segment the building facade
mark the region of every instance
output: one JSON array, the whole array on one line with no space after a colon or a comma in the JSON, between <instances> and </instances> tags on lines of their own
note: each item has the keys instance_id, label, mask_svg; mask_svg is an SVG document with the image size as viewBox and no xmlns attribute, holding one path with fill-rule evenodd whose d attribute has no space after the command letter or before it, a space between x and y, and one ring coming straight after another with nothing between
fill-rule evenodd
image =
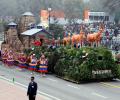
<instances>
[{"instance_id":1,"label":"building facade","mask_svg":"<svg viewBox=\"0 0 120 100\"><path fill-rule=\"evenodd\" d=\"M109 15L109 13L103 12L94 12L87 10L85 10L83 16L83 18L84 22L88 23L99 22L113 22L114 18L114 17Z\"/></svg>"}]
</instances>

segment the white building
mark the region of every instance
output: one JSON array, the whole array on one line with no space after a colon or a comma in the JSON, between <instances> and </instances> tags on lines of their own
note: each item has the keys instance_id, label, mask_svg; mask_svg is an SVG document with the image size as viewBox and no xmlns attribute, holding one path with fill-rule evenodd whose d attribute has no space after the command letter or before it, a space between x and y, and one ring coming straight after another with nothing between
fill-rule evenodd
<instances>
[{"instance_id":1,"label":"white building","mask_svg":"<svg viewBox=\"0 0 120 100\"><path fill-rule=\"evenodd\" d=\"M88 23L99 22L103 21L106 22L113 22L114 21L114 17L109 14L110 13L102 12L92 12L88 10L85 10L84 13L83 19L84 17L84 22Z\"/></svg>"}]
</instances>

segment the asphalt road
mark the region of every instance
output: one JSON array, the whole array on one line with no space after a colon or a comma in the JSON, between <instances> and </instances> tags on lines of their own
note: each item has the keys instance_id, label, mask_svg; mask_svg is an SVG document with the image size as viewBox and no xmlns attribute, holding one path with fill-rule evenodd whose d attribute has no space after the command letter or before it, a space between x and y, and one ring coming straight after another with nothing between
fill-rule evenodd
<instances>
[{"instance_id":1,"label":"asphalt road","mask_svg":"<svg viewBox=\"0 0 120 100\"><path fill-rule=\"evenodd\" d=\"M38 84L39 89L39 93L47 97L48 97L53 100L120 100L120 81L118 80L110 82L97 82L82 84L75 84L58 78L54 75L48 75L45 77L40 77L42 76L38 73L34 73L35 79L35 80ZM10 68L1 64L0 67L0 78L5 78L12 81L14 77L16 83L17 83L22 86L27 87L28 84L30 80L31 75L32 76L30 71L24 70L22 70L22 71L16 68Z\"/></svg>"}]
</instances>

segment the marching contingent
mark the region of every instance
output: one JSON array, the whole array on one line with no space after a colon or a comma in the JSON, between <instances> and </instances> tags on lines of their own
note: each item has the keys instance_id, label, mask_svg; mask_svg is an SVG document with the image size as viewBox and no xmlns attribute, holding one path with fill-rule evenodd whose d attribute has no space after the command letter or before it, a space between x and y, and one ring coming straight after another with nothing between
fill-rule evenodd
<instances>
[{"instance_id":1,"label":"marching contingent","mask_svg":"<svg viewBox=\"0 0 120 100\"><path fill-rule=\"evenodd\" d=\"M46 76L45 75L48 71L47 72L48 64L48 58L47 60L44 54L45 53L42 53L40 58L38 60L35 56L35 54L31 54L28 56L27 56L23 53L15 53L11 50L7 50L5 47L4 51L1 51L1 60L4 65L12 68L13 66L17 66L17 68L23 69L27 69L31 71L32 73L30 74L33 74L33 72L40 72L42 76Z\"/></svg>"}]
</instances>

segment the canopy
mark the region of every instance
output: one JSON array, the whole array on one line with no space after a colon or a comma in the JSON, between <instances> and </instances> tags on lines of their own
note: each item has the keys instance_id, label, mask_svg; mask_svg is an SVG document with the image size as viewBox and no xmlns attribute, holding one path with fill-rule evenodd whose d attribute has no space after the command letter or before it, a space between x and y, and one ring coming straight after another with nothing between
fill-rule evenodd
<instances>
[{"instance_id":1,"label":"canopy","mask_svg":"<svg viewBox=\"0 0 120 100\"><path fill-rule=\"evenodd\" d=\"M33 28L33 29L28 30L20 34L23 35L31 36L37 33L42 31L42 29Z\"/></svg>"},{"instance_id":2,"label":"canopy","mask_svg":"<svg viewBox=\"0 0 120 100\"><path fill-rule=\"evenodd\" d=\"M16 26L17 24L13 22L12 22L7 25L11 26Z\"/></svg>"},{"instance_id":3,"label":"canopy","mask_svg":"<svg viewBox=\"0 0 120 100\"><path fill-rule=\"evenodd\" d=\"M22 14L24 16L35 16L30 12L24 12L26 13Z\"/></svg>"}]
</instances>

